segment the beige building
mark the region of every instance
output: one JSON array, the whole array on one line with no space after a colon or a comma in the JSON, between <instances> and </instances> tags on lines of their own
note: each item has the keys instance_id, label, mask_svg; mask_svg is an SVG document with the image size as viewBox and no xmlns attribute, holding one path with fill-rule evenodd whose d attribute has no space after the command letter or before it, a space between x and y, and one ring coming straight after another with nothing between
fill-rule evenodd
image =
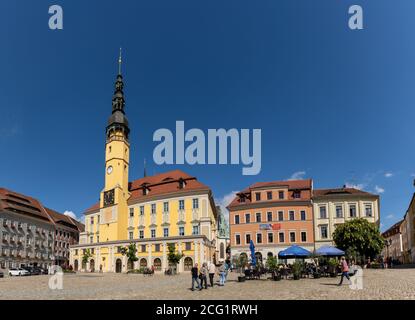
<instances>
[{"instance_id":1,"label":"beige building","mask_svg":"<svg viewBox=\"0 0 415 320\"><path fill-rule=\"evenodd\" d=\"M392 258L392 260L398 260L403 263L403 239L401 229L403 220L401 220L384 232L383 231L382 235L385 240L385 244L384 248L381 253L383 257L388 258Z\"/></svg>"},{"instance_id":2,"label":"beige building","mask_svg":"<svg viewBox=\"0 0 415 320\"><path fill-rule=\"evenodd\" d=\"M316 248L326 245L334 245L332 235L335 230L336 226L354 218L365 218L370 222L379 225L380 218L379 207L379 196L366 192L352 188L343 188L335 189L316 189L313 193L313 202L315 242Z\"/></svg>"}]
</instances>

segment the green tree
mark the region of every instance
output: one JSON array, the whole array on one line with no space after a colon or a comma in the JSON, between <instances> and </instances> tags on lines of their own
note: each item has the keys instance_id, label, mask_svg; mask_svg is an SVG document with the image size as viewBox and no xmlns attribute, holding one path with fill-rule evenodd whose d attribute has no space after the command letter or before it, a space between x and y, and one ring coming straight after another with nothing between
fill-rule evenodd
<instances>
[{"instance_id":1,"label":"green tree","mask_svg":"<svg viewBox=\"0 0 415 320\"><path fill-rule=\"evenodd\" d=\"M268 269L273 271L277 269L278 265L278 258L274 256L268 256L266 262L266 266Z\"/></svg>"},{"instance_id":2,"label":"green tree","mask_svg":"<svg viewBox=\"0 0 415 320\"><path fill-rule=\"evenodd\" d=\"M378 227L374 224L369 222L363 218L359 218L348 221L343 224L338 226L333 234L333 239L337 247L347 252L348 254L353 253L352 255L374 258L381 252L384 246L384 240L381 235Z\"/></svg>"},{"instance_id":3,"label":"green tree","mask_svg":"<svg viewBox=\"0 0 415 320\"><path fill-rule=\"evenodd\" d=\"M82 264L84 267L88 263L90 258L92 258L93 255L91 254L90 249L86 249L83 253L82 258Z\"/></svg>"},{"instance_id":4,"label":"green tree","mask_svg":"<svg viewBox=\"0 0 415 320\"><path fill-rule=\"evenodd\" d=\"M132 243L127 247L124 247L120 250L122 255L127 257L128 261L133 265L134 262L138 261L138 257L136 255L137 251L136 244Z\"/></svg>"},{"instance_id":5,"label":"green tree","mask_svg":"<svg viewBox=\"0 0 415 320\"><path fill-rule=\"evenodd\" d=\"M177 265L183 257L185 255L178 253L176 253L175 250L175 245L173 244L168 244L168 259L169 265L176 267Z\"/></svg>"}]
</instances>

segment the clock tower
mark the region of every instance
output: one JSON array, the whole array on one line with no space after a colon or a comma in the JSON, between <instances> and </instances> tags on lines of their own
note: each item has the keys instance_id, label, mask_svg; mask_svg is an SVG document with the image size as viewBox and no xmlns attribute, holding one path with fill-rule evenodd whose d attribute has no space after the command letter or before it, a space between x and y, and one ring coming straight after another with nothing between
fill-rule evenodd
<instances>
[{"instance_id":1,"label":"clock tower","mask_svg":"<svg viewBox=\"0 0 415 320\"><path fill-rule=\"evenodd\" d=\"M129 155L130 151L129 136L130 131L128 121L125 113L124 84L121 72L121 52L120 50L119 67L119 71L116 79L114 94L112 100L112 113L109 118L106 130L105 163L105 186L100 198L101 217L100 222L100 241L109 241L127 239L127 224L128 208L127 201L130 196L128 188L129 184L128 174L129 170Z\"/></svg>"}]
</instances>

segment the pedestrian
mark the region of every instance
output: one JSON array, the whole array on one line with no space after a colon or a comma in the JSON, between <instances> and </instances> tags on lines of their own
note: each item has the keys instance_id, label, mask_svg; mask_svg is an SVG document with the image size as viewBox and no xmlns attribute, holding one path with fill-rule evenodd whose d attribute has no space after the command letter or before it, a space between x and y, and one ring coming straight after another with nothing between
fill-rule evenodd
<instances>
[{"instance_id":1,"label":"pedestrian","mask_svg":"<svg viewBox=\"0 0 415 320\"><path fill-rule=\"evenodd\" d=\"M207 280L208 274L208 270L207 263L203 263L202 266L200 274L201 283L201 287L202 289L204 284L205 289L208 289Z\"/></svg>"},{"instance_id":2,"label":"pedestrian","mask_svg":"<svg viewBox=\"0 0 415 320\"><path fill-rule=\"evenodd\" d=\"M192 286L191 290L194 291L194 284L196 281L197 287L197 289L202 290L201 286L200 286L198 269L198 265L197 262L191 270L192 282Z\"/></svg>"},{"instance_id":3,"label":"pedestrian","mask_svg":"<svg viewBox=\"0 0 415 320\"><path fill-rule=\"evenodd\" d=\"M208 272L209 270L209 274L210 284L212 288L214 285L214 277L216 270L215 264L211 262L209 265Z\"/></svg>"},{"instance_id":4,"label":"pedestrian","mask_svg":"<svg viewBox=\"0 0 415 320\"><path fill-rule=\"evenodd\" d=\"M229 261L225 261L225 274L224 283L226 283L229 272Z\"/></svg>"},{"instance_id":5,"label":"pedestrian","mask_svg":"<svg viewBox=\"0 0 415 320\"><path fill-rule=\"evenodd\" d=\"M218 273L219 271L220 280L220 284L218 285L223 286L225 285L225 267L224 263L222 263L219 268Z\"/></svg>"},{"instance_id":6,"label":"pedestrian","mask_svg":"<svg viewBox=\"0 0 415 320\"><path fill-rule=\"evenodd\" d=\"M343 284L343 280L345 276L349 281L350 283L349 268L349 267L345 258L346 257L341 257L341 261L340 262L342 274L341 276L341 280L338 286L340 286Z\"/></svg>"}]
</instances>

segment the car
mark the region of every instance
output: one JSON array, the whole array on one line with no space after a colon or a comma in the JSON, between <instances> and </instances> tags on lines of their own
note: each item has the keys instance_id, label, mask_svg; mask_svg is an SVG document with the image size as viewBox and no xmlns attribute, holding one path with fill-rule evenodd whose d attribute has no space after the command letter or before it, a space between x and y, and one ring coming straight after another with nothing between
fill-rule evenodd
<instances>
[{"instance_id":1,"label":"car","mask_svg":"<svg viewBox=\"0 0 415 320\"><path fill-rule=\"evenodd\" d=\"M12 268L10 269L9 270L9 275L12 276L27 276L31 274L26 270L22 268Z\"/></svg>"},{"instance_id":2,"label":"car","mask_svg":"<svg viewBox=\"0 0 415 320\"><path fill-rule=\"evenodd\" d=\"M28 271L30 275L41 275L42 273L42 271L38 268L34 267L30 267L28 266L26 267L22 267L23 269Z\"/></svg>"}]
</instances>

